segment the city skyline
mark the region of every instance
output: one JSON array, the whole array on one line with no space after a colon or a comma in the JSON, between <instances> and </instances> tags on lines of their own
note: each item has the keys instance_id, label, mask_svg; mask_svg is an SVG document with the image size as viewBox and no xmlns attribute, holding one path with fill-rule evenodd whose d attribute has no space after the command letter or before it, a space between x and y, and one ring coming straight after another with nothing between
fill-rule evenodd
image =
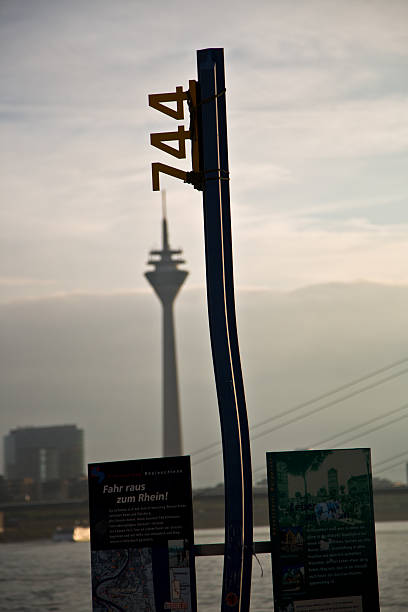
<instances>
[{"instance_id":1,"label":"city skyline","mask_svg":"<svg viewBox=\"0 0 408 612\"><path fill-rule=\"evenodd\" d=\"M160 221L160 196L151 192L150 162L166 159L149 144L149 133L169 130L167 120L148 107L147 94L168 91L196 77L195 49L213 46L225 47L234 260L238 327L250 426L366 374L406 357L408 312L408 235L406 166L408 153L406 1L337 3L315 0L305 3L259 1L256 10L239 0L233 10L211 1L194 12L183 0L173 4L141 5L125 0L118 6L106 1L17 3L7 0L0 3L1 96L0 100L1 220L0 308L2 344L0 433L18 425L75 422L87 431L88 461L160 455L160 333L158 305L143 277L145 253L158 247L157 228ZM189 261L189 281L178 301L178 352L185 449L189 454L220 439L207 323L201 195L191 187L166 176L173 246L183 245ZM327 411L254 441L254 468L264 464L264 450L301 448L405 404L406 384L402 376ZM352 441L357 445L373 447L373 464L405 450L406 420ZM193 467L197 485L223 480L220 457ZM404 481L404 464L380 475Z\"/></svg>"}]
</instances>

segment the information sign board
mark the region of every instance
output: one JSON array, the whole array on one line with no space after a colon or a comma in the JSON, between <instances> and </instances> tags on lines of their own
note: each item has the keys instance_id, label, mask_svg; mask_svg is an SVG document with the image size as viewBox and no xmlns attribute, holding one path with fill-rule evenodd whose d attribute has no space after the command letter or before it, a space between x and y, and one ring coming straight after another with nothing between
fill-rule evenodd
<instances>
[{"instance_id":1,"label":"information sign board","mask_svg":"<svg viewBox=\"0 0 408 612\"><path fill-rule=\"evenodd\" d=\"M370 455L370 449L314 450L267 453L267 461L274 600L276 612L380 612L379 603Z\"/></svg>"},{"instance_id":2,"label":"information sign board","mask_svg":"<svg viewBox=\"0 0 408 612\"><path fill-rule=\"evenodd\" d=\"M169 457L164 458L122 461L93 464L88 465L90 517L92 585L93 612L128 610L136 612L161 612L167 610L184 610L188 612L196 612L196 596L193 548L193 526L190 457Z\"/></svg>"}]
</instances>

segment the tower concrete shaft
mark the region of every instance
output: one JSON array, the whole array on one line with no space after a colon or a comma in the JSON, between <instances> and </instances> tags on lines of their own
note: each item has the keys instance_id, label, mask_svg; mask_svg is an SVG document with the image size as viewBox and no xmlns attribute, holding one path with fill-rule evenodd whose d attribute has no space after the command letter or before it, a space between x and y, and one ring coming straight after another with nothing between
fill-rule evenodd
<instances>
[{"instance_id":1,"label":"tower concrete shaft","mask_svg":"<svg viewBox=\"0 0 408 612\"><path fill-rule=\"evenodd\" d=\"M182 438L179 399L174 319L174 311L173 307L175 299L188 274L187 271L178 269L179 265L186 262L179 257L183 251L171 249L169 245L167 220L165 206L165 194L163 193L162 246L162 250L151 250L148 265L152 265L154 269L144 274L161 301L163 318L162 375L163 439L163 456L178 456L183 454Z\"/></svg>"}]
</instances>

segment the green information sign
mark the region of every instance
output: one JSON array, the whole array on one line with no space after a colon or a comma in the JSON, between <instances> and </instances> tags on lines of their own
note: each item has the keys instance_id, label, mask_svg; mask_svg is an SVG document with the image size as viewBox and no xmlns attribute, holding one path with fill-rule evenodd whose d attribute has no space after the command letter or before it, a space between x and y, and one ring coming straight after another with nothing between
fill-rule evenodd
<instances>
[{"instance_id":1,"label":"green information sign","mask_svg":"<svg viewBox=\"0 0 408 612\"><path fill-rule=\"evenodd\" d=\"M349 449L345 450L316 450L267 453L267 461L273 581L275 612L380 612L379 604L370 454L370 449Z\"/></svg>"}]
</instances>

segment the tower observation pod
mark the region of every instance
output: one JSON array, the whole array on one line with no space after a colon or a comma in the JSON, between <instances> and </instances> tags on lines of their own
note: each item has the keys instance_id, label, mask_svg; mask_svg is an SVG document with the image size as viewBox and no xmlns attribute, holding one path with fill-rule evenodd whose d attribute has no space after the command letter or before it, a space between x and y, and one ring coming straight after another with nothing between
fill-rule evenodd
<instances>
[{"instance_id":1,"label":"tower observation pod","mask_svg":"<svg viewBox=\"0 0 408 612\"><path fill-rule=\"evenodd\" d=\"M183 250L177 249L171 249L169 244L166 208L166 196L163 190L162 195L162 207L163 211L162 226L162 250L153 250L149 252L150 257L147 263L154 268L146 272L145 275L161 302L163 319L162 332L163 336L162 349L162 396L163 418L163 456L179 456L183 454L177 369L173 305L178 293L188 274L186 270L181 270L178 266L186 262L180 258Z\"/></svg>"}]
</instances>

